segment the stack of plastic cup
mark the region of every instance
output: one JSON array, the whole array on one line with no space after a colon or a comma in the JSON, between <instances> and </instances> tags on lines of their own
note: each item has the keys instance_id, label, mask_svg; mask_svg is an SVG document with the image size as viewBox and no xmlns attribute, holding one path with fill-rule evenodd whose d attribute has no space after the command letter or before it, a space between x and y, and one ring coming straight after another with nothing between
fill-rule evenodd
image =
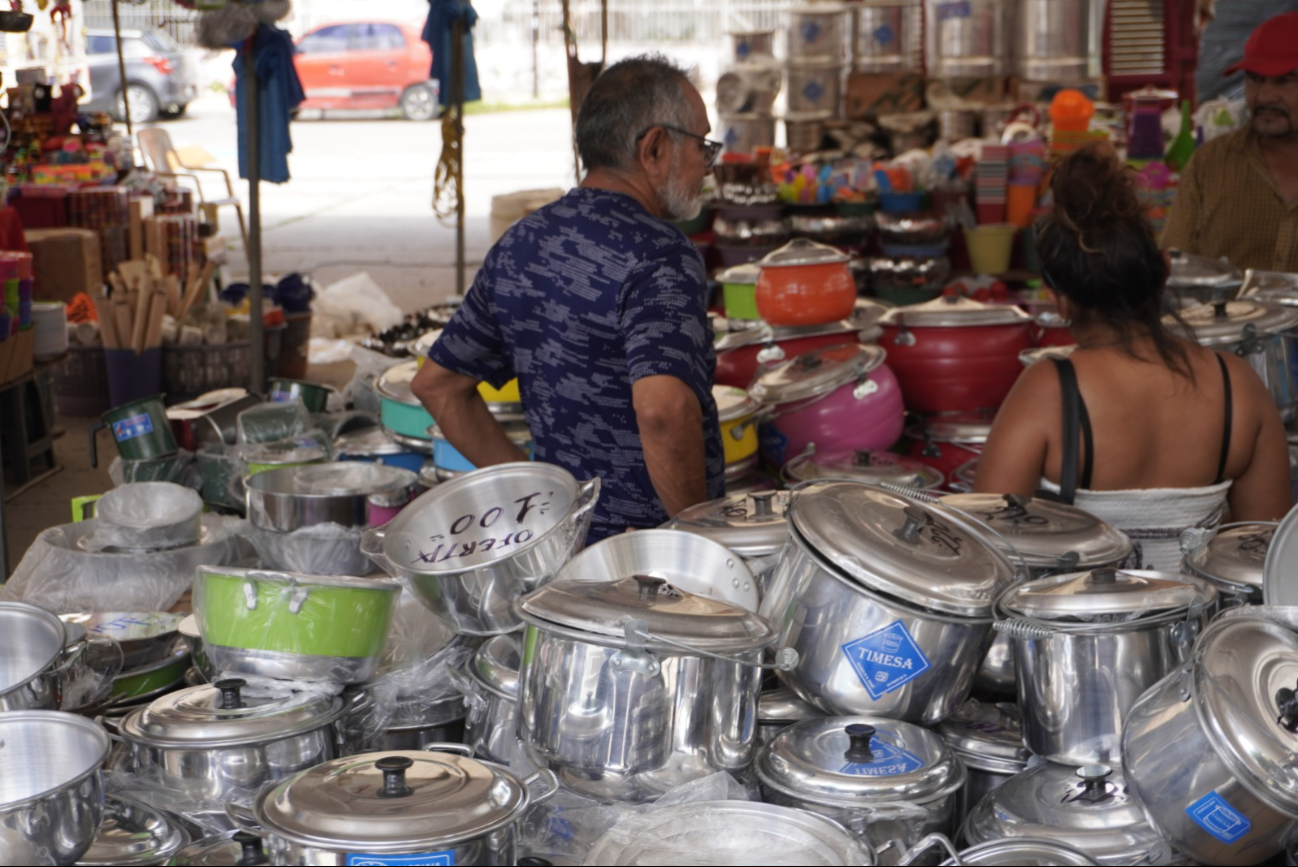
<instances>
[{"instance_id":1,"label":"stack of plastic cup","mask_svg":"<svg viewBox=\"0 0 1298 867\"><path fill-rule=\"evenodd\" d=\"M1008 146L999 144L984 144L976 168L976 178L975 197L978 223L983 224L998 224L1006 222L1007 187L1009 175L1010 150Z\"/></svg>"}]
</instances>

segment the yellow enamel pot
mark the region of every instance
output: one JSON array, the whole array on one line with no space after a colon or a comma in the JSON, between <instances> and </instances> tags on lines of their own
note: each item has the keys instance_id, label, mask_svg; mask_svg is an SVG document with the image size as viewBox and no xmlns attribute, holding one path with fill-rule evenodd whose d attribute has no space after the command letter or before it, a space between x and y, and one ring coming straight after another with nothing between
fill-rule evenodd
<instances>
[{"instance_id":1,"label":"yellow enamel pot","mask_svg":"<svg viewBox=\"0 0 1298 867\"><path fill-rule=\"evenodd\" d=\"M761 405L749 397L745 390L729 386L714 386L712 392L717 407L724 449L725 463L729 465L746 460L758 451L757 417Z\"/></svg>"},{"instance_id":2,"label":"yellow enamel pot","mask_svg":"<svg viewBox=\"0 0 1298 867\"><path fill-rule=\"evenodd\" d=\"M478 390L484 401L490 404L521 404L521 395L518 380L515 378L506 383L501 389L492 388L487 382L479 382Z\"/></svg>"}]
</instances>

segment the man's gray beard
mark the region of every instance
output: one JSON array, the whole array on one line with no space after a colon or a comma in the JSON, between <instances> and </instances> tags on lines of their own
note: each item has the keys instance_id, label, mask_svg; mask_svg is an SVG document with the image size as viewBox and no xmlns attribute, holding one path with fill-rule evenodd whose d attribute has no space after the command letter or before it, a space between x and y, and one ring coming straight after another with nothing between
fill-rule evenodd
<instances>
[{"instance_id":1,"label":"man's gray beard","mask_svg":"<svg viewBox=\"0 0 1298 867\"><path fill-rule=\"evenodd\" d=\"M697 190L692 191L685 188L679 180L679 160L673 160L671 175L657 191L660 205L667 219L675 221L689 221L698 217L702 210L703 200L701 192Z\"/></svg>"}]
</instances>

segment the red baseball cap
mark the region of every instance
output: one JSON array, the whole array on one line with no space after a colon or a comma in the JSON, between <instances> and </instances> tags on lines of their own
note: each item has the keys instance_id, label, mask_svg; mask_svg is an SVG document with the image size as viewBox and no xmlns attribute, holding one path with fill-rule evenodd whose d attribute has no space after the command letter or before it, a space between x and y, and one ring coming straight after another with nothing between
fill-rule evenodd
<instances>
[{"instance_id":1,"label":"red baseball cap","mask_svg":"<svg viewBox=\"0 0 1298 867\"><path fill-rule=\"evenodd\" d=\"M1224 74L1228 75L1240 70L1268 77L1281 76L1298 69L1298 12L1287 12L1268 19L1256 28L1245 43L1243 59L1226 70Z\"/></svg>"}]
</instances>

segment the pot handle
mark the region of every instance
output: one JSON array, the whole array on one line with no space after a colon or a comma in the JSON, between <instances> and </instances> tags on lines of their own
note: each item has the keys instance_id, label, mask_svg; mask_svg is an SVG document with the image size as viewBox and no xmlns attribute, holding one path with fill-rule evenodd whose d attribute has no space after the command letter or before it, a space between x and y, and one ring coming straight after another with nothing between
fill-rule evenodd
<instances>
[{"instance_id":1,"label":"pot handle","mask_svg":"<svg viewBox=\"0 0 1298 867\"><path fill-rule=\"evenodd\" d=\"M475 682L458 668L447 666L445 672L455 689L463 694L467 703L477 709L484 708L487 702Z\"/></svg>"},{"instance_id":2,"label":"pot handle","mask_svg":"<svg viewBox=\"0 0 1298 867\"><path fill-rule=\"evenodd\" d=\"M541 769L522 781L529 793L532 806L548 800L559 791L560 785L556 775L550 769Z\"/></svg>"},{"instance_id":3,"label":"pot handle","mask_svg":"<svg viewBox=\"0 0 1298 867\"><path fill-rule=\"evenodd\" d=\"M365 555L391 575L397 575L402 573L384 552L384 545L387 526L368 528L361 536L359 548L361 553Z\"/></svg>"},{"instance_id":4,"label":"pot handle","mask_svg":"<svg viewBox=\"0 0 1298 867\"><path fill-rule=\"evenodd\" d=\"M470 746L465 744L444 742L429 742L420 747L421 751L454 753L470 758L474 758L474 749Z\"/></svg>"},{"instance_id":5,"label":"pot handle","mask_svg":"<svg viewBox=\"0 0 1298 867\"><path fill-rule=\"evenodd\" d=\"M578 519L582 518L595 507L602 485L601 477L596 476L586 481L579 483L579 491L572 517Z\"/></svg>"},{"instance_id":6,"label":"pot handle","mask_svg":"<svg viewBox=\"0 0 1298 867\"><path fill-rule=\"evenodd\" d=\"M992 624L995 631L1002 633L1013 639L1029 641L1048 639L1056 633L1047 627L1031 620L1020 618L1012 618L1004 620L997 620Z\"/></svg>"},{"instance_id":7,"label":"pot handle","mask_svg":"<svg viewBox=\"0 0 1298 867\"><path fill-rule=\"evenodd\" d=\"M963 864L957 851L948 837L940 833L933 833L924 837L902 855L899 865L911 865L920 861L922 856L933 848L944 849L947 856L944 862L957 865ZM895 845L896 841L891 841L880 849L880 855L887 847Z\"/></svg>"},{"instance_id":8,"label":"pot handle","mask_svg":"<svg viewBox=\"0 0 1298 867\"><path fill-rule=\"evenodd\" d=\"M226 815L237 829L262 837L266 836L266 830L259 824L253 811L248 807L232 802L225 802L224 809Z\"/></svg>"},{"instance_id":9,"label":"pot handle","mask_svg":"<svg viewBox=\"0 0 1298 867\"><path fill-rule=\"evenodd\" d=\"M88 440L90 460L90 464L92 468L97 468L98 464L97 457L97 451L96 436L99 430L104 429L106 426L102 420L97 420L88 425Z\"/></svg>"}]
</instances>

